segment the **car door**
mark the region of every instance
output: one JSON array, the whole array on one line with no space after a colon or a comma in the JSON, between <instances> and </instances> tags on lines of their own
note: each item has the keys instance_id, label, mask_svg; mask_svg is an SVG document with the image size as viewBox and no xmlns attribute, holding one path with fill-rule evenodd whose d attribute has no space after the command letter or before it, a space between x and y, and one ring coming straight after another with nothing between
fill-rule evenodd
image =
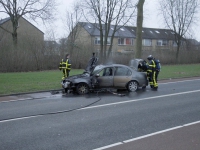
<instances>
[{"instance_id":1,"label":"car door","mask_svg":"<svg viewBox=\"0 0 200 150\"><path fill-rule=\"evenodd\" d=\"M103 69L99 72L99 76L97 80L98 80L98 83L100 87L112 87L113 85L113 67L107 67Z\"/></svg>"},{"instance_id":2,"label":"car door","mask_svg":"<svg viewBox=\"0 0 200 150\"><path fill-rule=\"evenodd\" d=\"M117 66L119 67L115 67L114 77L113 81L114 87L125 87L128 82L132 79L132 75L131 77L132 73L131 70L124 66Z\"/></svg>"}]
</instances>

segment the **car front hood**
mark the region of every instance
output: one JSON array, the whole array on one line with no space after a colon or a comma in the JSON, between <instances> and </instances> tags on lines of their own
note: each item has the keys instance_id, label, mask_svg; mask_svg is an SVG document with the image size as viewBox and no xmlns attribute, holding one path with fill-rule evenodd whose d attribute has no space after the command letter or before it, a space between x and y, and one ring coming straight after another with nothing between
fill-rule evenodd
<instances>
[{"instance_id":1,"label":"car front hood","mask_svg":"<svg viewBox=\"0 0 200 150\"><path fill-rule=\"evenodd\" d=\"M81 74L70 76L64 79L64 80L68 81L66 80L71 81L79 78L83 78L91 76L87 73L82 73L84 74Z\"/></svg>"}]
</instances>

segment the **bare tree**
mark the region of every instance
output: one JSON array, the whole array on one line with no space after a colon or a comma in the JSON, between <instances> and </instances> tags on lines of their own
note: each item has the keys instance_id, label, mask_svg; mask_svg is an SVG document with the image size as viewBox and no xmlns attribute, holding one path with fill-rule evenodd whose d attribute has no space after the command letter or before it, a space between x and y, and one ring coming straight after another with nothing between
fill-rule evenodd
<instances>
[{"instance_id":1,"label":"bare tree","mask_svg":"<svg viewBox=\"0 0 200 150\"><path fill-rule=\"evenodd\" d=\"M36 21L37 18L43 19L41 20L44 22L52 18L54 11L54 9L56 5L55 0L41 0L43 1L37 0L0 0L0 13L3 13L9 16L11 20L12 24L12 31L6 29L0 26L0 27L11 34L12 34L14 45L17 45L17 36L18 22L21 17L27 17L35 21Z\"/></svg>"},{"instance_id":2,"label":"bare tree","mask_svg":"<svg viewBox=\"0 0 200 150\"><path fill-rule=\"evenodd\" d=\"M113 40L114 36L117 31L128 23L133 17L135 11L134 8L137 8L132 4L132 0L84 0L83 2L83 6L85 18L89 21L88 17L92 17L93 21L97 22L97 24L96 28L98 28L100 32L100 59L104 60L109 57L112 49ZM110 42L108 46L108 38L110 38ZM112 24L113 25L115 26L111 29Z\"/></svg>"},{"instance_id":3,"label":"bare tree","mask_svg":"<svg viewBox=\"0 0 200 150\"><path fill-rule=\"evenodd\" d=\"M176 59L178 60L179 53L182 42L184 37L194 21L195 17L196 12L197 14L197 9L199 5L199 1L197 0L161 0L160 3L161 11L163 15L165 24L166 24L168 28L174 31L175 42L177 45Z\"/></svg>"},{"instance_id":4,"label":"bare tree","mask_svg":"<svg viewBox=\"0 0 200 150\"><path fill-rule=\"evenodd\" d=\"M59 44L60 56L62 56L62 58L65 54L66 56L67 46L67 38L63 38L59 39Z\"/></svg>"},{"instance_id":5,"label":"bare tree","mask_svg":"<svg viewBox=\"0 0 200 150\"><path fill-rule=\"evenodd\" d=\"M136 51L135 58L141 58L142 46L142 35L143 19L143 7L145 0L138 0L137 9L137 23L136 38Z\"/></svg>"},{"instance_id":6,"label":"bare tree","mask_svg":"<svg viewBox=\"0 0 200 150\"><path fill-rule=\"evenodd\" d=\"M65 25L67 27L69 34L67 41L67 46L69 50L69 52L72 56L73 54L74 48L77 47L77 43L76 43L77 41L76 40L80 31L80 28L78 26L79 21L80 21L82 16L82 12L78 3L74 3L74 6L72 12L70 11L66 11Z\"/></svg>"}]
</instances>

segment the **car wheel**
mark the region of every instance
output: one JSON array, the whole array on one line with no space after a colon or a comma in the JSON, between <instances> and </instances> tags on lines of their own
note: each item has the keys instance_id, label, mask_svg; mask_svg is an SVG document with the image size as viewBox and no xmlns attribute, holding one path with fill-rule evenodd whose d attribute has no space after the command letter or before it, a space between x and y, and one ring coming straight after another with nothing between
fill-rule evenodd
<instances>
[{"instance_id":1,"label":"car wheel","mask_svg":"<svg viewBox=\"0 0 200 150\"><path fill-rule=\"evenodd\" d=\"M66 88L64 89L65 93L68 93L68 88Z\"/></svg>"},{"instance_id":2,"label":"car wheel","mask_svg":"<svg viewBox=\"0 0 200 150\"><path fill-rule=\"evenodd\" d=\"M89 88L87 84L83 83L81 83L77 85L76 89L77 93L81 95L86 94L89 92Z\"/></svg>"},{"instance_id":3,"label":"car wheel","mask_svg":"<svg viewBox=\"0 0 200 150\"><path fill-rule=\"evenodd\" d=\"M138 89L138 85L137 81L130 81L127 86L128 91L132 92L137 90Z\"/></svg>"}]
</instances>

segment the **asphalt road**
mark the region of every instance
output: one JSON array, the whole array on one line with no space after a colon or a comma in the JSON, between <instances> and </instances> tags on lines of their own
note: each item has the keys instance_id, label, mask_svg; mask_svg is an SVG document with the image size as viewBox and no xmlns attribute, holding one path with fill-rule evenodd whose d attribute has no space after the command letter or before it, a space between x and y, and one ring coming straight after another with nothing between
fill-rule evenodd
<instances>
[{"instance_id":1,"label":"asphalt road","mask_svg":"<svg viewBox=\"0 0 200 150\"><path fill-rule=\"evenodd\" d=\"M180 81L175 82L159 83L159 89L156 91L151 90L148 86L146 90L141 89L136 92L129 93L125 91L119 92L126 95L122 97L107 92L97 93L99 94L94 93L82 96L71 94L63 96L59 94L51 96L36 96L32 95L8 97L0 97L0 149L3 150L87 150L108 148L108 145L115 145L126 146L125 141L131 141L136 138L155 133L168 129L179 127L191 123L200 121L200 79L194 79L190 80ZM148 147L148 142L141 140L138 141L142 143L142 145ZM187 136L188 132L183 133L183 135ZM192 129L200 130L198 127ZM110 149L117 149L117 147L113 147ZM130 146L131 142L126 145Z\"/></svg>"}]
</instances>

